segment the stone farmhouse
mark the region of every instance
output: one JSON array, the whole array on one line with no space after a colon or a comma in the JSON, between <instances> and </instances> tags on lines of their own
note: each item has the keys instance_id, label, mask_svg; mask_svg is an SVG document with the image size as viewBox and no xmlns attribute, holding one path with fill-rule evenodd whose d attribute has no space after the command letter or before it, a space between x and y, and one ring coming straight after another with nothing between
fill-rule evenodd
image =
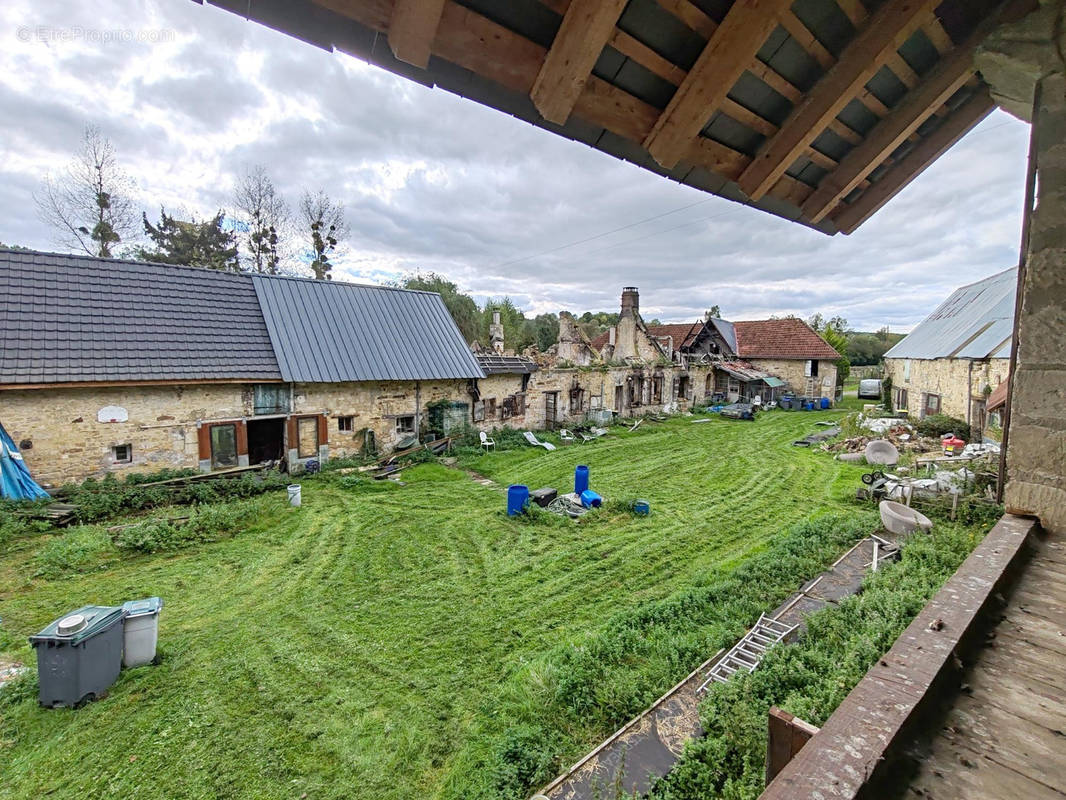
<instances>
[{"instance_id":1,"label":"stone farmhouse","mask_svg":"<svg viewBox=\"0 0 1066 800\"><path fill-rule=\"evenodd\" d=\"M837 353L799 319L730 323L721 320L649 329L640 317L637 289L623 290L621 319L599 340L590 343L567 312L560 315L559 341L547 352L519 355L506 350L502 327L494 320L489 351L468 347L438 294L280 276L247 275L129 261L0 249L0 417L38 481L50 485L116 472L192 468L209 471L274 461L296 471L309 461L389 450L411 440L453 434L469 427L543 429L688 408L714 398L732 400L789 391L814 396L832 396Z\"/></svg>"},{"instance_id":2,"label":"stone farmhouse","mask_svg":"<svg viewBox=\"0 0 1066 800\"><path fill-rule=\"evenodd\" d=\"M999 408L1005 399L1014 321L1018 269L1012 268L975 283L959 288L908 335L885 353L885 377L891 377L894 407L920 417L941 413L965 420L976 430L985 430L991 405ZM997 396L991 396L1002 386Z\"/></svg>"}]
</instances>

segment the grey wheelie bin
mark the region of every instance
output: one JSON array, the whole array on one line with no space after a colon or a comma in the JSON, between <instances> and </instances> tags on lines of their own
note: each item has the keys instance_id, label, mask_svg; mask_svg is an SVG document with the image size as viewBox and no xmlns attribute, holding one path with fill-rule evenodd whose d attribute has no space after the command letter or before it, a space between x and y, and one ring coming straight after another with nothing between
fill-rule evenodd
<instances>
[{"instance_id":1,"label":"grey wheelie bin","mask_svg":"<svg viewBox=\"0 0 1066 800\"><path fill-rule=\"evenodd\" d=\"M125 613L122 607L86 606L57 619L37 634L29 638L37 653L39 680L39 703L45 707L68 706L72 707L103 696L120 674L123 649L123 621Z\"/></svg>"}]
</instances>

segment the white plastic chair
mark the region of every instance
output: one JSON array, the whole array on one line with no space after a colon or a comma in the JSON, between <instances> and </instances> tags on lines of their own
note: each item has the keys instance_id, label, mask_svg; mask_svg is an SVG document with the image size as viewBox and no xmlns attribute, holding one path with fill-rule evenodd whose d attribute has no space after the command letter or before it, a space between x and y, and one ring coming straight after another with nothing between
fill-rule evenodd
<instances>
[{"instance_id":1,"label":"white plastic chair","mask_svg":"<svg viewBox=\"0 0 1066 800\"><path fill-rule=\"evenodd\" d=\"M495 442L493 438L488 437L487 433L483 431L479 431L479 435L481 447L486 450L490 448L495 449Z\"/></svg>"},{"instance_id":2,"label":"white plastic chair","mask_svg":"<svg viewBox=\"0 0 1066 800\"><path fill-rule=\"evenodd\" d=\"M568 444L572 443L577 440L574 435L569 430L565 429L559 429L559 435L560 439L563 444Z\"/></svg>"}]
</instances>

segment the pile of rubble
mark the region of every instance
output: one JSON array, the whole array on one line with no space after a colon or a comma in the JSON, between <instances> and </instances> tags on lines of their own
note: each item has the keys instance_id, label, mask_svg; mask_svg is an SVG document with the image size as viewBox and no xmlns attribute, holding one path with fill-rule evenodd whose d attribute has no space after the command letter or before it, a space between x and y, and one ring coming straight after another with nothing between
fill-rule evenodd
<instances>
[{"instance_id":1,"label":"pile of rubble","mask_svg":"<svg viewBox=\"0 0 1066 800\"><path fill-rule=\"evenodd\" d=\"M859 427L870 432L822 445L823 450L836 453L863 453L870 441L883 440L893 444L899 452L925 453L941 451L941 441L934 437L920 437L910 424L896 418L867 418L859 416Z\"/></svg>"}]
</instances>

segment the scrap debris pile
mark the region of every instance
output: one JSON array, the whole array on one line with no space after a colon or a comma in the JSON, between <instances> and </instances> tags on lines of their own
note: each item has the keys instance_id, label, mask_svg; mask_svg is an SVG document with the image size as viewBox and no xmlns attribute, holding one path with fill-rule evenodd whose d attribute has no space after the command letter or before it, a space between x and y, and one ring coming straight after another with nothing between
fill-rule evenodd
<instances>
[{"instance_id":1,"label":"scrap debris pile","mask_svg":"<svg viewBox=\"0 0 1066 800\"><path fill-rule=\"evenodd\" d=\"M859 417L859 426L869 432L822 445L823 450L838 453L863 453L870 441L885 440L892 444L899 452L926 453L939 452L941 448L940 440L936 438L918 436L911 425L901 420L893 418L867 418Z\"/></svg>"}]
</instances>

